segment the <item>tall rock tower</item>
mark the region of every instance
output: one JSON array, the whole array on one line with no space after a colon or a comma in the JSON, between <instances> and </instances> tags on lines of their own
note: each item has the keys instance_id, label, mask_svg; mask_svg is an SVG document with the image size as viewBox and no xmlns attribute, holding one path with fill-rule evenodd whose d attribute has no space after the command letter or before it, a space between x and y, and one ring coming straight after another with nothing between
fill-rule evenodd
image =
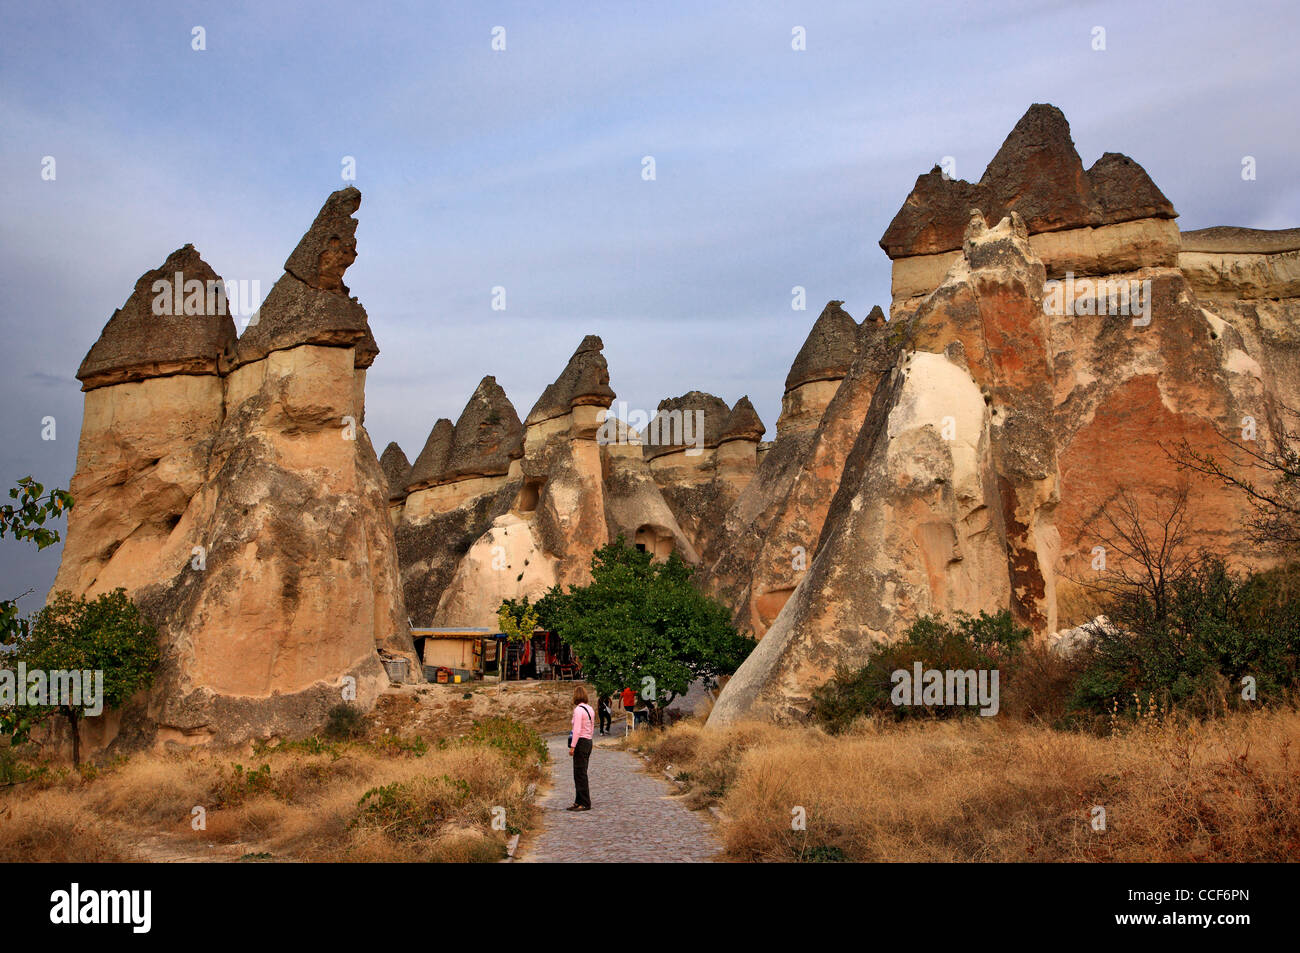
<instances>
[{"instance_id":1,"label":"tall rock tower","mask_svg":"<svg viewBox=\"0 0 1300 953\"><path fill-rule=\"evenodd\" d=\"M413 659L389 514L390 487L363 425L365 372L378 353L365 311L341 280L356 256L355 219L361 193L352 187L332 194L288 261L254 322L238 341L220 294L193 299L177 292L185 313L159 313L168 296L153 294L156 283L220 282L190 245L141 278L126 305L114 314L77 374L87 393L67 542L54 588L92 595L123 586L160 629L161 673L147 696L134 700L92 742L105 743L120 732L122 743L231 744L251 737L303 733L319 728L329 708L352 695L366 708L388 682L380 655Z\"/></svg>"}]
</instances>

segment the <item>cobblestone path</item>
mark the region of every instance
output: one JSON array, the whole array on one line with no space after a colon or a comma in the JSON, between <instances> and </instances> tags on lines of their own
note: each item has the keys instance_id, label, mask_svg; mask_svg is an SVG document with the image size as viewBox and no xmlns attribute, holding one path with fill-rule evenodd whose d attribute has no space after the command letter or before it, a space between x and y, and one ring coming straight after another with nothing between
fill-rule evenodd
<instances>
[{"instance_id":1,"label":"cobblestone path","mask_svg":"<svg viewBox=\"0 0 1300 953\"><path fill-rule=\"evenodd\" d=\"M599 737L589 765L592 811L571 813L564 810L573 800L572 768L566 745L567 735L548 738L551 759L552 787L539 803L542 810L542 829L518 860L527 862L708 862L721 848L709 823L671 796L677 791L666 779L654 777L642 770L644 762L635 754L601 746Z\"/></svg>"}]
</instances>

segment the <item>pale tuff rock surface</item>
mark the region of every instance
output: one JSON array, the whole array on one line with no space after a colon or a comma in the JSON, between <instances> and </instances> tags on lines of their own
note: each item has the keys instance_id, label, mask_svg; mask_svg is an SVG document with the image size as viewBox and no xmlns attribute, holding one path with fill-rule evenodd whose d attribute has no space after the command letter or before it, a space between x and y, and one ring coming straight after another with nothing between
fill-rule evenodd
<instances>
[{"instance_id":1,"label":"pale tuff rock surface","mask_svg":"<svg viewBox=\"0 0 1300 953\"><path fill-rule=\"evenodd\" d=\"M1023 223L1008 221L989 231L978 218L968 231L964 269L955 267L947 282L925 303L909 331L909 347L871 392L869 407L846 466L857 482L839 484L809 566L760 643L720 696L711 718L723 723L745 717L794 718L806 709L812 690L839 664L849 664L873 642L891 639L921 613L1000 608L1017 601L1023 612L1036 610L1041 589L1033 579L1012 581L1017 571L1037 562L1023 552L1036 538L1031 531L1013 531L1014 542L1008 545L1006 512L1025 517L1022 486L1035 491L1030 502L1051 499L1040 484L1051 476L1017 437L1037 431L1042 407L1013 410L988 404L978 382L1000 360L1013 364L1013 348L996 345L971 353L959 337L940 347L911 350L927 329L962 324L979 331L982 316L1018 323L1041 342L1047 327L1041 308L1032 312L1041 295L1042 265L1031 258ZM1023 300L1019 309L1007 315L1006 308L1016 294ZM1014 419L995 421L996 413L1014 414ZM1047 387L1041 381L1035 389L1041 399Z\"/></svg>"},{"instance_id":2,"label":"pale tuff rock surface","mask_svg":"<svg viewBox=\"0 0 1300 953\"><path fill-rule=\"evenodd\" d=\"M757 447L765 428L747 398L742 398L732 407L715 395L696 390L661 401L647 428L644 452L664 500L706 566L715 559L724 543L724 518L757 471Z\"/></svg>"},{"instance_id":3,"label":"pale tuff rock surface","mask_svg":"<svg viewBox=\"0 0 1300 953\"><path fill-rule=\"evenodd\" d=\"M115 311L76 372L85 392L102 386L178 374L211 375L217 373L219 360L235 346L236 330L225 299L222 279L201 257L193 245L188 244L173 252L161 266L141 276L123 307Z\"/></svg>"},{"instance_id":4,"label":"pale tuff rock surface","mask_svg":"<svg viewBox=\"0 0 1300 953\"><path fill-rule=\"evenodd\" d=\"M609 427L604 420L614 397L600 339L593 334L582 341L554 383L547 387L521 426L493 378L486 378L452 433L440 420L414 467L410 493L396 530L408 606L417 624L496 625L496 610L504 598L539 597L551 586L581 584L590 580L590 559L596 549L620 535L662 557L675 550L692 563L699 558L643 458L642 438L617 420ZM719 401L711 444L715 450L732 411ZM429 504L417 497L434 494L448 487L468 487L462 495L443 495ZM754 427L742 411L736 418L737 439ZM424 491L418 487L440 479L444 482Z\"/></svg>"},{"instance_id":5,"label":"pale tuff rock surface","mask_svg":"<svg viewBox=\"0 0 1300 953\"><path fill-rule=\"evenodd\" d=\"M342 272L355 257L354 224L345 224L360 194L345 190L332 196L289 264L309 252L304 281L286 273L297 291L266 299L252 346L239 345L240 358L221 368L211 360L200 375L188 370L90 389L72 490L77 498L55 587L92 595L123 585L160 629L162 664L154 688L122 712L119 737L122 744L231 744L253 737L306 733L321 726L329 708L341 701L344 678L356 679L356 702L367 708L387 681L378 652L413 658L388 510L390 486L364 428L364 368L375 356L364 312L342 285ZM120 327L112 321L90 355L96 373L129 361ZM211 359L225 332L206 333Z\"/></svg>"},{"instance_id":6,"label":"pale tuff rock surface","mask_svg":"<svg viewBox=\"0 0 1300 953\"><path fill-rule=\"evenodd\" d=\"M852 362L813 434L785 434L776 441L777 452L765 454L754 479L725 517L724 537L728 543L705 577L711 590L737 613L737 623L760 639L771 626L811 562L828 510L837 491L855 441L881 378L895 364L902 341L891 341L882 311L878 306L854 329L857 341Z\"/></svg>"},{"instance_id":7,"label":"pale tuff rock surface","mask_svg":"<svg viewBox=\"0 0 1300 953\"><path fill-rule=\"evenodd\" d=\"M395 529L401 567L405 601L411 619L423 627L432 624L444 591L475 541L488 529L494 519L508 511L522 484L513 469L523 452L523 427L511 402L492 376L483 377L454 425L446 418L437 420L407 479L408 492ZM495 625L495 606L490 623Z\"/></svg>"}]
</instances>

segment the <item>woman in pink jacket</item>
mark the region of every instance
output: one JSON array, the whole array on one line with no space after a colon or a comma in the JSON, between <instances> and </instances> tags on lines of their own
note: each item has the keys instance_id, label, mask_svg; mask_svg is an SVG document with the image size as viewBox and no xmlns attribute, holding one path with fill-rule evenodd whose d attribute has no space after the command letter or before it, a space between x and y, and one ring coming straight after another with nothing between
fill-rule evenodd
<instances>
[{"instance_id":1,"label":"woman in pink jacket","mask_svg":"<svg viewBox=\"0 0 1300 953\"><path fill-rule=\"evenodd\" d=\"M569 754L573 761L573 770L575 790L575 803L565 810L572 811L586 811L591 809L590 793L587 772L593 744L594 713L588 702L588 698L585 688L580 685L574 688L573 699L574 705L569 743Z\"/></svg>"}]
</instances>

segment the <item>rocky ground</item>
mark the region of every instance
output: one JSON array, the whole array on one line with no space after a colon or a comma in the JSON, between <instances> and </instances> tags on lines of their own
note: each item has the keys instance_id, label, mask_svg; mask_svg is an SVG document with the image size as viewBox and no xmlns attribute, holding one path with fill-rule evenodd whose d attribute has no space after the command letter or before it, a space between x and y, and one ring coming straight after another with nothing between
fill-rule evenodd
<instances>
[{"instance_id":1,"label":"rocky ground","mask_svg":"<svg viewBox=\"0 0 1300 953\"><path fill-rule=\"evenodd\" d=\"M463 733L477 721L490 717L508 717L546 734L568 729L571 710L572 691L577 683L569 681L527 681L506 683L478 681L459 685L428 684L392 687L380 696L371 718L372 732L381 735L441 737Z\"/></svg>"}]
</instances>

